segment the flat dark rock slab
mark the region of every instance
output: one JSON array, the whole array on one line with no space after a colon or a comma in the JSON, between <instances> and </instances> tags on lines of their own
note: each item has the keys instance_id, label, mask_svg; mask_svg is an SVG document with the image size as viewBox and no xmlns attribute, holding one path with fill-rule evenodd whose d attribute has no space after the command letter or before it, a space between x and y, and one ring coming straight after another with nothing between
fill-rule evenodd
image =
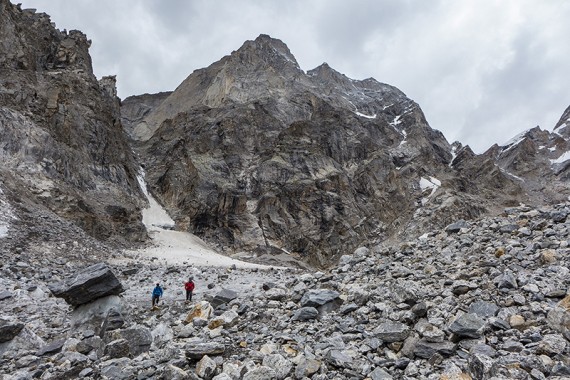
<instances>
[{"instance_id":1,"label":"flat dark rock slab","mask_svg":"<svg viewBox=\"0 0 570 380\"><path fill-rule=\"evenodd\" d=\"M53 285L49 285L50 291L57 297L62 298L71 305L77 306L91 302L99 298L111 295L117 295L123 292L124 288L108 266L104 263L99 263L81 270L75 277Z\"/></svg>"}]
</instances>

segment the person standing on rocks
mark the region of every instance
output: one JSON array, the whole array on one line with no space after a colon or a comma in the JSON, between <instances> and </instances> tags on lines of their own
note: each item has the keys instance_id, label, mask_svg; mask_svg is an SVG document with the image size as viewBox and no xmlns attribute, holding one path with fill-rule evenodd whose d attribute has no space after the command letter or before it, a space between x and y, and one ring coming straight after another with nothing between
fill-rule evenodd
<instances>
[{"instance_id":1,"label":"person standing on rocks","mask_svg":"<svg viewBox=\"0 0 570 380\"><path fill-rule=\"evenodd\" d=\"M160 298L163 294L163 290L160 286L158 282L152 293L152 307L154 310L157 306Z\"/></svg>"},{"instance_id":2,"label":"person standing on rocks","mask_svg":"<svg viewBox=\"0 0 570 380\"><path fill-rule=\"evenodd\" d=\"M188 282L185 283L186 297L186 301L192 301L193 289L194 291L195 285L193 281L193 277L190 277L188 281Z\"/></svg>"}]
</instances>

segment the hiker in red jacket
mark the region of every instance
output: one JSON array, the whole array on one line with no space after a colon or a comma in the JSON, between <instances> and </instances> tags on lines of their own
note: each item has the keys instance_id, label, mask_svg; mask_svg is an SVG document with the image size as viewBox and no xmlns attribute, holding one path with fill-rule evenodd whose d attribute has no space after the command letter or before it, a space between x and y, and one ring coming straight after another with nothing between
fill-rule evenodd
<instances>
[{"instance_id":1,"label":"hiker in red jacket","mask_svg":"<svg viewBox=\"0 0 570 380\"><path fill-rule=\"evenodd\" d=\"M192 300L192 296L195 285L191 276L188 281L188 282L185 283L186 297L186 301L190 301Z\"/></svg>"}]
</instances>

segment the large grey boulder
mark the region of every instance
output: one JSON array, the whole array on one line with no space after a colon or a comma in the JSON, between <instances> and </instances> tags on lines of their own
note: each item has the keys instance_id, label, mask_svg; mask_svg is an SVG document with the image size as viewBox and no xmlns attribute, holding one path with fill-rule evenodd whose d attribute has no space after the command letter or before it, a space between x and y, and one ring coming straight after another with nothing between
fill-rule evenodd
<instances>
[{"instance_id":1,"label":"large grey boulder","mask_svg":"<svg viewBox=\"0 0 570 380\"><path fill-rule=\"evenodd\" d=\"M471 304L469 308L469 313L477 315L484 318L491 317L495 316L498 312L500 308L493 302L482 301L480 300Z\"/></svg>"},{"instance_id":2,"label":"large grey boulder","mask_svg":"<svg viewBox=\"0 0 570 380\"><path fill-rule=\"evenodd\" d=\"M226 304L237 298L238 294L234 291L230 289L224 288L219 292L216 295L210 303L214 308L215 308L223 304Z\"/></svg>"},{"instance_id":3,"label":"large grey boulder","mask_svg":"<svg viewBox=\"0 0 570 380\"><path fill-rule=\"evenodd\" d=\"M318 310L316 308L312 307L302 307L302 308L296 311L293 315L291 319L293 321L305 321L317 318L318 314Z\"/></svg>"},{"instance_id":4,"label":"large grey boulder","mask_svg":"<svg viewBox=\"0 0 570 380\"><path fill-rule=\"evenodd\" d=\"M92 330L102 338L106 332L122 327L121 318L124 305L122 299L118 296L113 295L100 298L87 304L80 305L73 310L70 315L70 321L73 329L79 331Z\"/></svg>"},{"instance_id":5,"label":"large grey boulder","mask_svg":"<svg viewBox=\"0 0 570 380\"><path fill-rule=\"evenodd\" d=\"M547 321L549 326L554 330L563 334L566 339L570 340L570 295L568 295L553 308L549 312L547 316Z\"/></svg>"},{"instance_id":6,"label":"large grey boulder","mask_svg":"<svg viewBox=\"0 0 570 380\"><path fill-rule=\"evenodd\" d=\"M445 231L448 233L458 233L463 228L469 228L469 224L464 220L460 220L448 225L445 229Z\"/></svg>"},{"instance_id":7,"label":"large grey boulder","mask_svg":"<svg viewBox=\"0 0 570 380\"><path fill-rule=\"evenodd\" d=\"M418 357L422 358L427 359L431 358L435 353L439 354L443 356L448 356L452 355L455 351L456 347L454 343L448 341L440 342L429 342L425 340L418 340L413 349L413 354Z\"/></svg>"},{"instance_id":8,"label":"large grey boulder","mask_svg":"<svg viewBox=\"0 0 570 380\"><path fill-rule=\"evenodd\" d=\"M186 357L190 359L199 360L206 355L210 356L214 356L219 355L224 353L226 348L223 343L215 342L197 342L193 343L188 343L185 348Z\"/></svg>"},{"instance_id":9,"label":"large grey boulder","mask_svg":"<svg viewBox=\"0 0 570 380\"><path fill-rule=\"evenodd\" d=\"M112 359L125 357L129 357L130 355L129 342L125 339L119 339L113 341L106 345L104 351L104 355L108 356Z\"/></svg>"},{"instance_id":10,"label":"large grey boulder","mask_svg":"<svg viewBox=\"0 0 570 380\"><path fill-rule=\"evenodd\" d=\"M152 333L148 328L140 326L136 326L127 329L115 330L108 333L107 339L118 340L122 339L127 340L130 352L134 357L144 352L149 351L151 345L153 341Z\"/></svg>"},{"instance_id":11,"label":"large grey boulder","mask_svg":"<svg viewBox=\"0 0 570 380\"><path fill-rule=\"evenodd\" d=\"M98 263L82 270L74 277L66 280L60 283L49 285L50 290L54 296L62 298L71 305L76 306L82 305L103 297L111 295L117 295L123 292L124 288L108 266L104 263Z\"/></svg>"},{"instance_id":12,"label":"large grey boulder","mask_svg":"<svg viewBox=\"0 0 570 380\"><path fill-rule=\"evenodd\" d=\"M377 328L374 331L374 335L378 338L385 342L395 342L404 341L408 336L410 331L409 327L405 324L398 322L387 321L379 324Z\"/></svg>"},{"instance_id":13,"label":"large grey boulder","mask_svg":"<svg viewBox=\"0 0 570 380\"><path fill-rule=\"evenodd\" d=\"M313 307L317 308L333 301L340 302L340 294L334 290L324 289L319 289L315 290L311 290L305 293L302 298L300 302L301 306L306 307Z\"/></svg>"},{"instance_id":14,"label":"large grey boulder","mask_svg":"<svg viewBox=\"0 0 570 380\"><path fill-rule=\"evenodd\" d=\"M293 368L293 363L279 354L272 354L270 355L266 355L263 359L263 366L271 368L275 371L275 378L281 380L286 378L291 372Z\"/></svg>"},{"instance_id":15,"label":"large grey boulder","mask_svg":"<svg viewBox=\"0 0 570 380\"><path fill-rule=\"evenodd\" d=\"M474 314L467 313L458 317L449 327L450 331L459 336L464 337L474 338L478 338L482 336L482 330L485 325L485 323L481 318Z\"/></svg>"}]
</instances>

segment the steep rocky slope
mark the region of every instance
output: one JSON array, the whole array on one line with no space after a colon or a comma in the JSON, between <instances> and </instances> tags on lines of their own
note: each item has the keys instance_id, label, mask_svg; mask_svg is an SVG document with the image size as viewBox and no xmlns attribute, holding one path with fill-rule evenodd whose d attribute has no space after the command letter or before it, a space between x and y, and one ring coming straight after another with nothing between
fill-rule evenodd
<instances>
[{"instance_id":1,"label":"steep rocky slope","mask_svg":"<svg viewBox=\"0 0 570 380\"><path fill-rule=\"evenodd\" d=\"M23 10L6 0L0 0L0 126L0 184L7 202L14 204L14 212L20 214L20 221L33 226L43 222L32 215L43 212L72 221L90 235L101 240L123 242L141 241L147 234L140 220L140 207L145 204L136 179L138 165L127 143L120 119L120 103L116 93L114 77L105 77L99 82L93 74L88 49L91 42L79 31L58 31L51 23L48 15L30 10Z\"/></svg>"},{"instance_id":2,"label":"steep rocky slope","mask_svg":"<svg viewBox=\"0 0 570 380\"><path fill-rule=\"evenodd\" d=\"M195 71L171 94L160 102L161 95L153 98L151 110L133 129L136 149L147 169L149 185L177 222L179 228L192 232L227 251L285 252L317 265L327 265L343 251L353 249L366 241L380 241L398 234L419 233L425 226L448 224L455 216L475 217L495 206L518 203L526 197L517 181L496 168L494 164L464 163L473 175L461 175L451 164L453 149L440 132L430 128L419 106L397 89L372 79L352 80L324 64L305 74L284 43L263 34L207 68ZM132 120L137 99L131 98L124 119Z\"/></svg>"},{"instance_id":3,"label":"steep rocky slope","mask_svg":"<svg viewBox=\"0 0 570 380\"><path fill-rule=\"evenodd\" d=\"M525 191L544 202L566 199L570 194L568 186L570 159L570 145L568 133L563 122L559 122L552 133L537 127L523 132L502 146L496 144L489 149L483 156L494 160L502 172L518 181ZM564 120L568 118L565 113Z\"/></svg>"},{"instance_id":4,"label":"steep rocky slope","mask_svg":"<svg viewBox=\"0 0 570 380\"><path fill-rule=\"evenodd\" d=\"M0 374L2 380L37 378L48 379L100 378L125 379L353 379L440 379L459 380L484 379L567 379L570 375L570 316L569 273L570 203L536 209L526 206L504 209L501 216L456 223L396 246L363 246L352 252L343 252L338 266L326 271L223 269L158 264L148 259L113 265L112 270L126 290L121 297L111 295L89 302L96 294L76 285L91 272L80 274L86 263L76 263L40 268L31 257L24 262L7 255L0 270L0 305L4 311L0 323ZM148 279L159 279L166 292L158 310L150 311L149 293L153 285ZM193 302L184 304L183 283L192 274L197 284ZM81 306L72 308L61 299L53 298L50 288L76 295ZM113 290L91 276L93 288L113 294ZM69 287L59 285L65 278Z\"/></svg>"}]
</instances>

